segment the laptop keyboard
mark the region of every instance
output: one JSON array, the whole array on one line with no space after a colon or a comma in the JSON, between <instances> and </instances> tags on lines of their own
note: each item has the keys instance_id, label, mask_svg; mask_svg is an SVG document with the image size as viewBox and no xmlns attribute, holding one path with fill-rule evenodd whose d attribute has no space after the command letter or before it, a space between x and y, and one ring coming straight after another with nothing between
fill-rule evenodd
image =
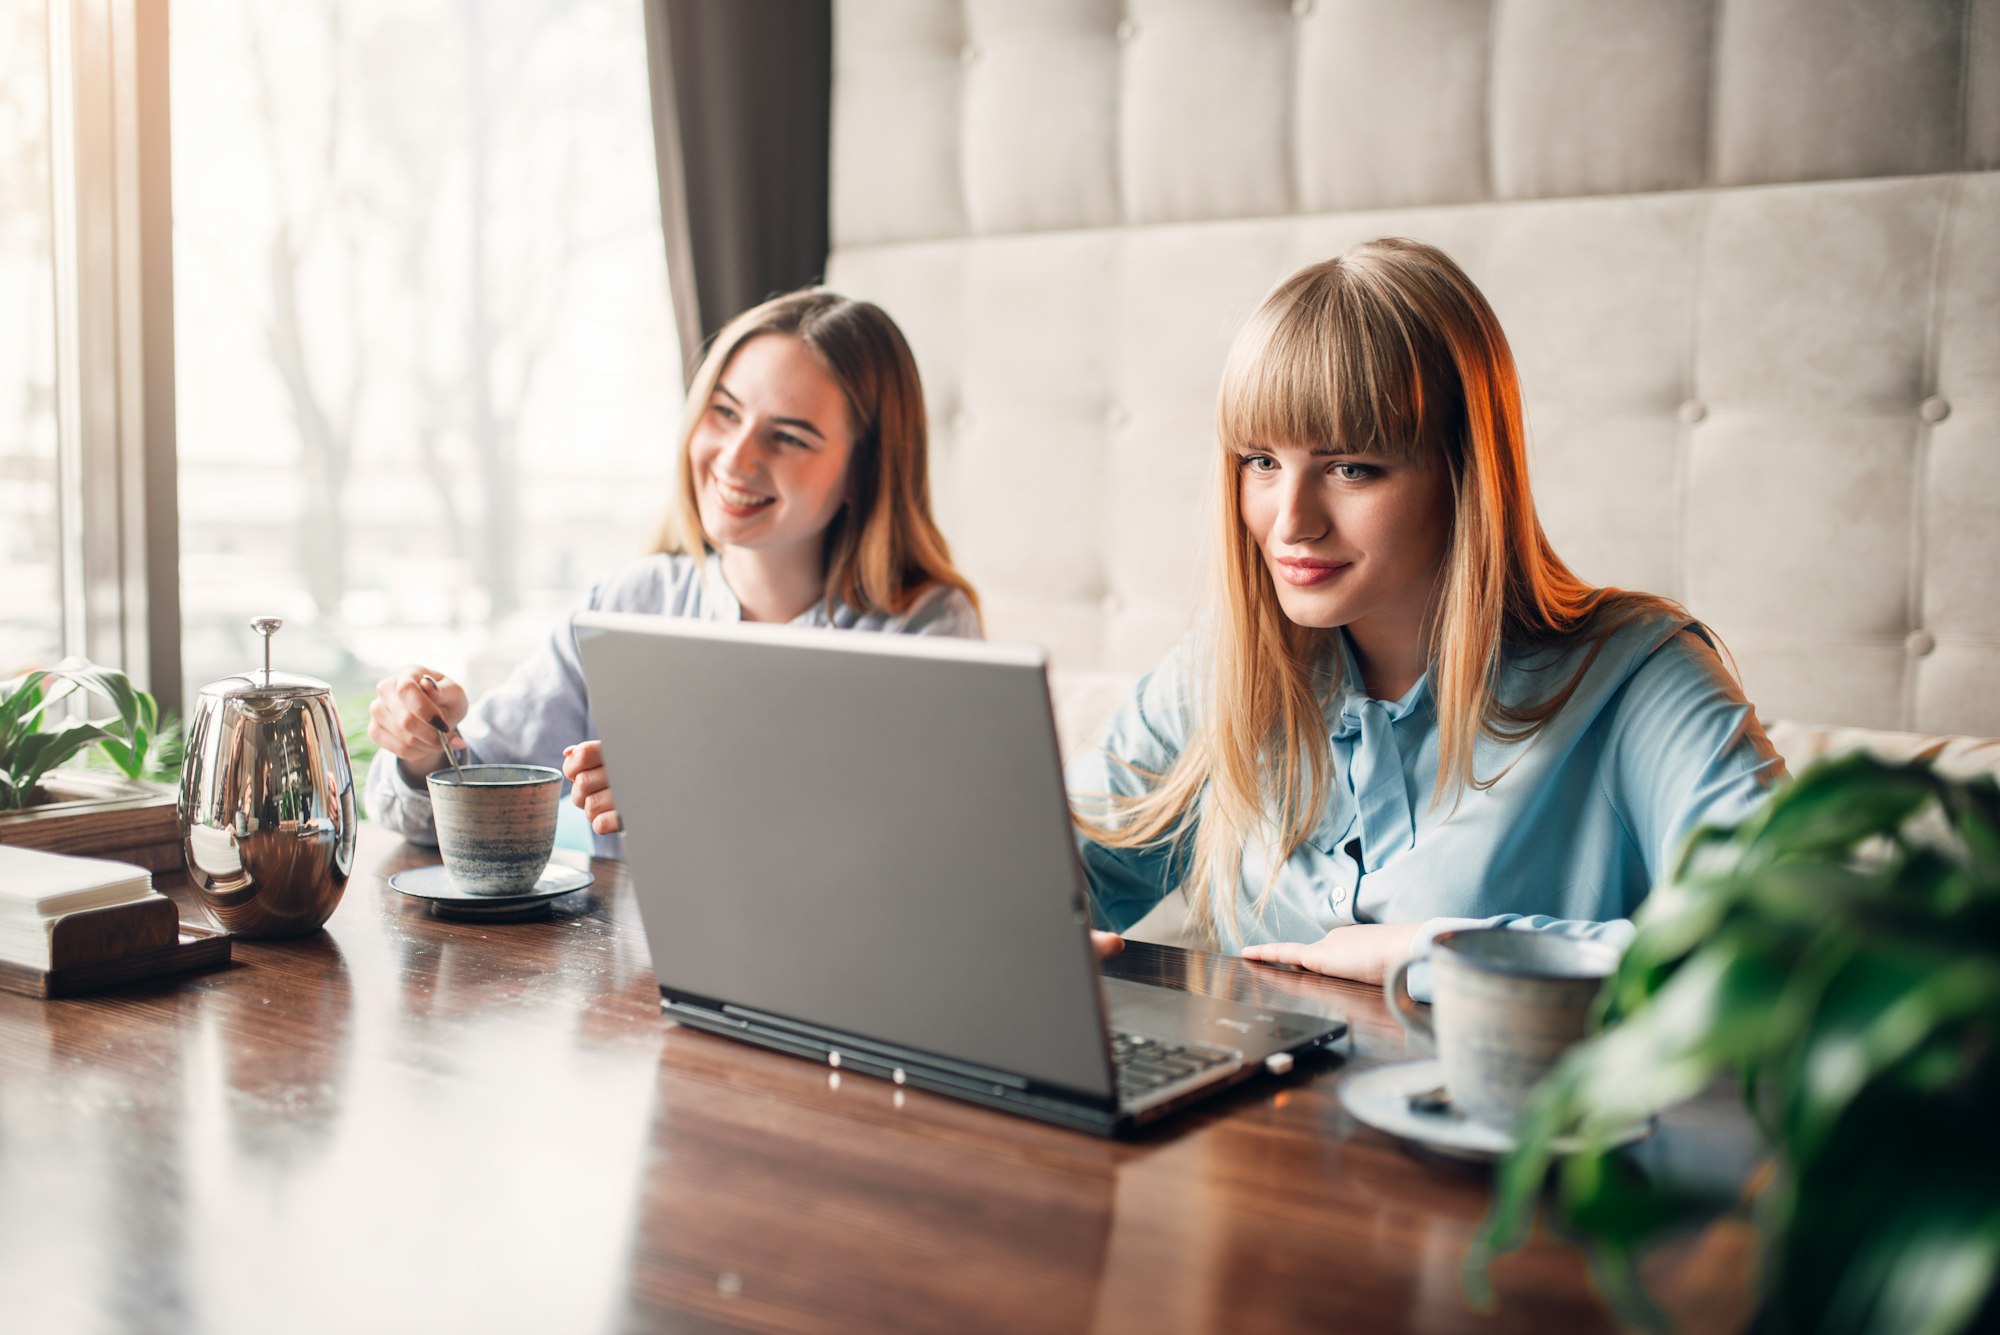
<instances>
[{"instance_id":1,"label":"laptop keyboard","mask_svg":"<svg viewBox=\"0 0 2000 1335\"><path fill-rule=\"evenodd\" d=\"M1115 1029L1112 1033L1112 1054L1116 1070L1118 1096L1121 1103L1133 1102L1162 1087L1203 1071L1226 1065L1234 1054L1208 1049L1192 1048Z\"/></svg>"}]
</instances>

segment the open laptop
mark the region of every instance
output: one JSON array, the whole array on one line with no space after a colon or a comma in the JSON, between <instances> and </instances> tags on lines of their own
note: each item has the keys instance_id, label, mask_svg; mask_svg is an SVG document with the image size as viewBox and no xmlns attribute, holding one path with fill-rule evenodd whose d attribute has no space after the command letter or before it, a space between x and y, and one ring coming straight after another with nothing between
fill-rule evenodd
<instances>
[{"instance_id":1,"label":"open laptop","mask_svg":"<svg viewBox=\"0 0 2000 1335\"><path fill-rule=\"evenodd\" d=\"M1143 1123L1342 1035L1345 1023L1100 976L1088 935L1087 892L1067 806L1042 654L1034 649L979 642L583 612L574 621L607 770L625 829L624 849L666 1013L686 1024L860 1072L1107 1135Z\"/></svg>"}]
</instances>

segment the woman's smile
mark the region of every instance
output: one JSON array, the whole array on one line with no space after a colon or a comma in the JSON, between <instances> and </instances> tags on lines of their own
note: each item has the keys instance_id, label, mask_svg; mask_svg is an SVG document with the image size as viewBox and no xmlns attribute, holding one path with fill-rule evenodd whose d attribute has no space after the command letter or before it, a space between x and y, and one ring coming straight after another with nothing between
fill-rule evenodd
<instances>
[{"instance_id":1,"label":"woman's smile","mask_svg":"<svg viewBox=\"0 0 2000 1335\"><path fill-rule=\"evenodd\" d=\"M1281 579L1294 586L1307 587L1320 584L1351 568L1351 562L1292 556L1272 556L1269 561Z\"/></svg>"},{"instance_id":2,"label":"woman's smile","mask_svg":"<svg viewBox=\"0 0 2000 1335\"><path fill-rule=\"evenodd\" d=\"M762 510L775 502L776 497L759 493L712 477L711 481L718 501L727 514L739 518L747 517Z\"/></svg>"}]
</instances>

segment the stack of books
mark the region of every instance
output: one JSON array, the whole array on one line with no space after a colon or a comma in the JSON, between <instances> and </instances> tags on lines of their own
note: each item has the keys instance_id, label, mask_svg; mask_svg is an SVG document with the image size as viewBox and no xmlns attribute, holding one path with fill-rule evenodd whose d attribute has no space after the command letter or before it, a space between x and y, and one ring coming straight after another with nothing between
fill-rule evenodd
<instances>
[{"instance_id":1,"label":"stack of books","mask_svg":"<svg viewBox=\"0 0 2000 1335\"><path fill-rule=\"evenodd\" d=\"M154 890L150 871L132 864L0 845L0 986L38 996L56 996L205 965L228 958L228 937L202 928L183 928L174 902Z\"/></svg>"}]
</instances>

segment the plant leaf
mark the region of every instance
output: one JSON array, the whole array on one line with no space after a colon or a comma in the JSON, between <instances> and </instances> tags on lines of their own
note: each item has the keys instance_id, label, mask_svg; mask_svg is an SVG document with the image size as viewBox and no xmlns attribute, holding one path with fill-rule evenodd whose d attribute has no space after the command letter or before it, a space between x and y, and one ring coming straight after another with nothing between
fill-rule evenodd
<instances>
[{"instance_id":1,"label":"plant leaf","mask_svg":"<svg viewBox=\"0 0 2000 1335\"><path fill-rule=\"evenodd\" d=\"M1563 1062L1550 1073L1516 1125L1516 1147L1496 1166L1492 1201L1487 1214L1467 1250L1461 1269L1462 1286L1475 1306L1490 1307L1493 1295L1486 1271L1492 1259L1519 1246L1527 1237L1553 1155L1552 1144L1573 1119L1581 1063Z\"/></svg>"},{"instance_id":2,"label":"plant leaf","mask_svg":"<svg viewBox=\"0 0 2000 1335\"><path fill-rule=\"evenodd\" d=\"M1980 1085L1945 1096L1906 1094L1894 1086L1872 1086L1844 1109L1821 1154L1798 1161L1795 1205L1769 1256L1773 1324L1806 1331L1962 1331L1980 1310L1996 1302L1996 1276L2000 1276L2000 1149L1992 1138L1996 1072L1988 1062Z\"/></svg>"},{"instance_id":3,"label":"plant leaf","mask_svg":"<svg viewBox=\"0 0 2000 1335\"><path fill-rule=\"evenodd\" d=\"M1713 1215L1715 1203L1693 1195L1655 1186L1631 1159L1608 1147L1595 1147L1563 1158L1557 1171L1559 1227L1566 1235L1583 1241L1591 1254L1593 1273L1600 1289L1624 1324L1646 1330L1666 1331L1665 1315L1648 1299L1637 1275L1638 1249L1652 1237Z\"/></svg>"},{"instance_id":4,"label":"plant leaf","mask_svg":"<svg viewBox=\"0 0 2000 1335\"><path fill-rule=\"evenodd\" d=\"M109 701L118 712L116 736L121 734L130 747L126 757L113 756L122 771L134 779L143 770L147 739L151 726L148 719L156 714L156 704L149 695L136 689L125 673L77 658L66 658L55 667L55 675Z\"/></svg>"},{"instance_id":5,"label":"plant leaf","mask_svg":"<svg viewBox=\"0 0 2000 1335\"><path fill-rule=\"evenodd\" d=\"M163 721L154 735L149 773L151 778L177 783L185 761L185 726L180 716L171 712L163 715Z\"/></svg>"},{"instance_id":6,"label":"plant leaf","mask_svg":"<svg viewBox=\"0 0 2000 1335\"><path fill-rule=\"evenodd\" d=\"M120 722L127 732L140 720L141 708L138 692L124 672L100 666L72 656L57 664L54 674L106 699L117 710Z\"/></svg>"},{"instance_id":7,"label":"plant leaf","mask_svg":"<svg viewBox=\"0 0 2000 1335\"><path fill-rule=\"evenodd\" d=\"M23 800L34 788L44 774L65 762L91 744L107 736L106 731L97 724L86 723L72 726L57 733L37 733L24 738L17 749L12 771L12 777Z\"/></svg>"},{"instance_id":8,"label":"plant leaf","mask_svg":"<svg viewBox=\"0 0 2000 1335\"><path fill-rule=\"evenodd\" d=\"M2000 961L1986 958L1940 958L1936 952L1885 947L1855 955L1831 982L1801 1042L1788 1115L1788 1142L1792 1153L1807 1160L1819 1152L1832 1127L1864 1087L1916 1053L1927 1041L1968 1021L1984 1018L1990 1027L2000 1028Z\"/></svg>"},{"instance_id":9,"label":"plant leaf","mask_svg":"<svg viewBox=\"0 0 2000 1335\"><path fill-rule=\"evenodd\" d=\"M1468 1250L1462 1273L1463 1285L1473 1302L1491 1301L1485 1271L1492 1258L1520 1245L1532 1220L1535 1202L1554 1158L1553 1141L1568 1133L1591 1138L1687 1098L1708 1084L1718 1070L1781 1041L1768 1031L1789 974L1765 937L1747 926L1718 937L1690 959L1639 1010L1571 1050L1539 1088L1516 1127L1516 1147L1498 1164L1492 1206ZM1635 1240L1646 1218L1656 1223L1682 1214L1687 1203L1671 1200L1647 1217L1628 1201L1617 1205L1617 1217L1631 1221ZM1632 1249L1608 1246L1597 1259L1605 1266L1632 1259ZM1606 1286L1607 1295L1629 1290L1634 1280Z\"/></svg>"},{"instance_id":10,"label":"plant leaf","mask_svg":"<svg viewBox=\"0 0 2000 1335\"><path fill-rule=\"evenodd\" d=\"M1922 766L1892 766L1860 752L1815 767L1775 794L1748 851L1757 855L1780 849L1789 856L1808 857L1847 850L1870 837L1896 829L1938 791L1934 780Z\"/></svg>"},{"instance_id":11,"label":"plant leaf","mask_svg":"<svg viewBox=\"0 0 2000 1335\"><path fill-rule=\"evenodd\" d=\"M47 674L41 671L31 671L10 681L0 691L0 763L8 762L20 738L36 731L39 712L44 702L43 684Z\"/></svg>"},{"instance_id":12,"label":"plant leaf","mask_svg":"<svg viewBox=\"0 0 2000 1335\"><path fill-rule=\"evenodd\" d=\"M1613 1028L1575 1049L1564 1059L1587 1069L1579 1078L1578 1097L1598 1120L1620 1126L1691 1096L1709 1083L1721 1068L1785 1043L1788 1036L1774 1031L1773 1022L1798 950L1792 943L1745 924L1732 931L1718 934L1705 949L1690 958L1646 1002Z\"/></svg>"}]
</instances>

